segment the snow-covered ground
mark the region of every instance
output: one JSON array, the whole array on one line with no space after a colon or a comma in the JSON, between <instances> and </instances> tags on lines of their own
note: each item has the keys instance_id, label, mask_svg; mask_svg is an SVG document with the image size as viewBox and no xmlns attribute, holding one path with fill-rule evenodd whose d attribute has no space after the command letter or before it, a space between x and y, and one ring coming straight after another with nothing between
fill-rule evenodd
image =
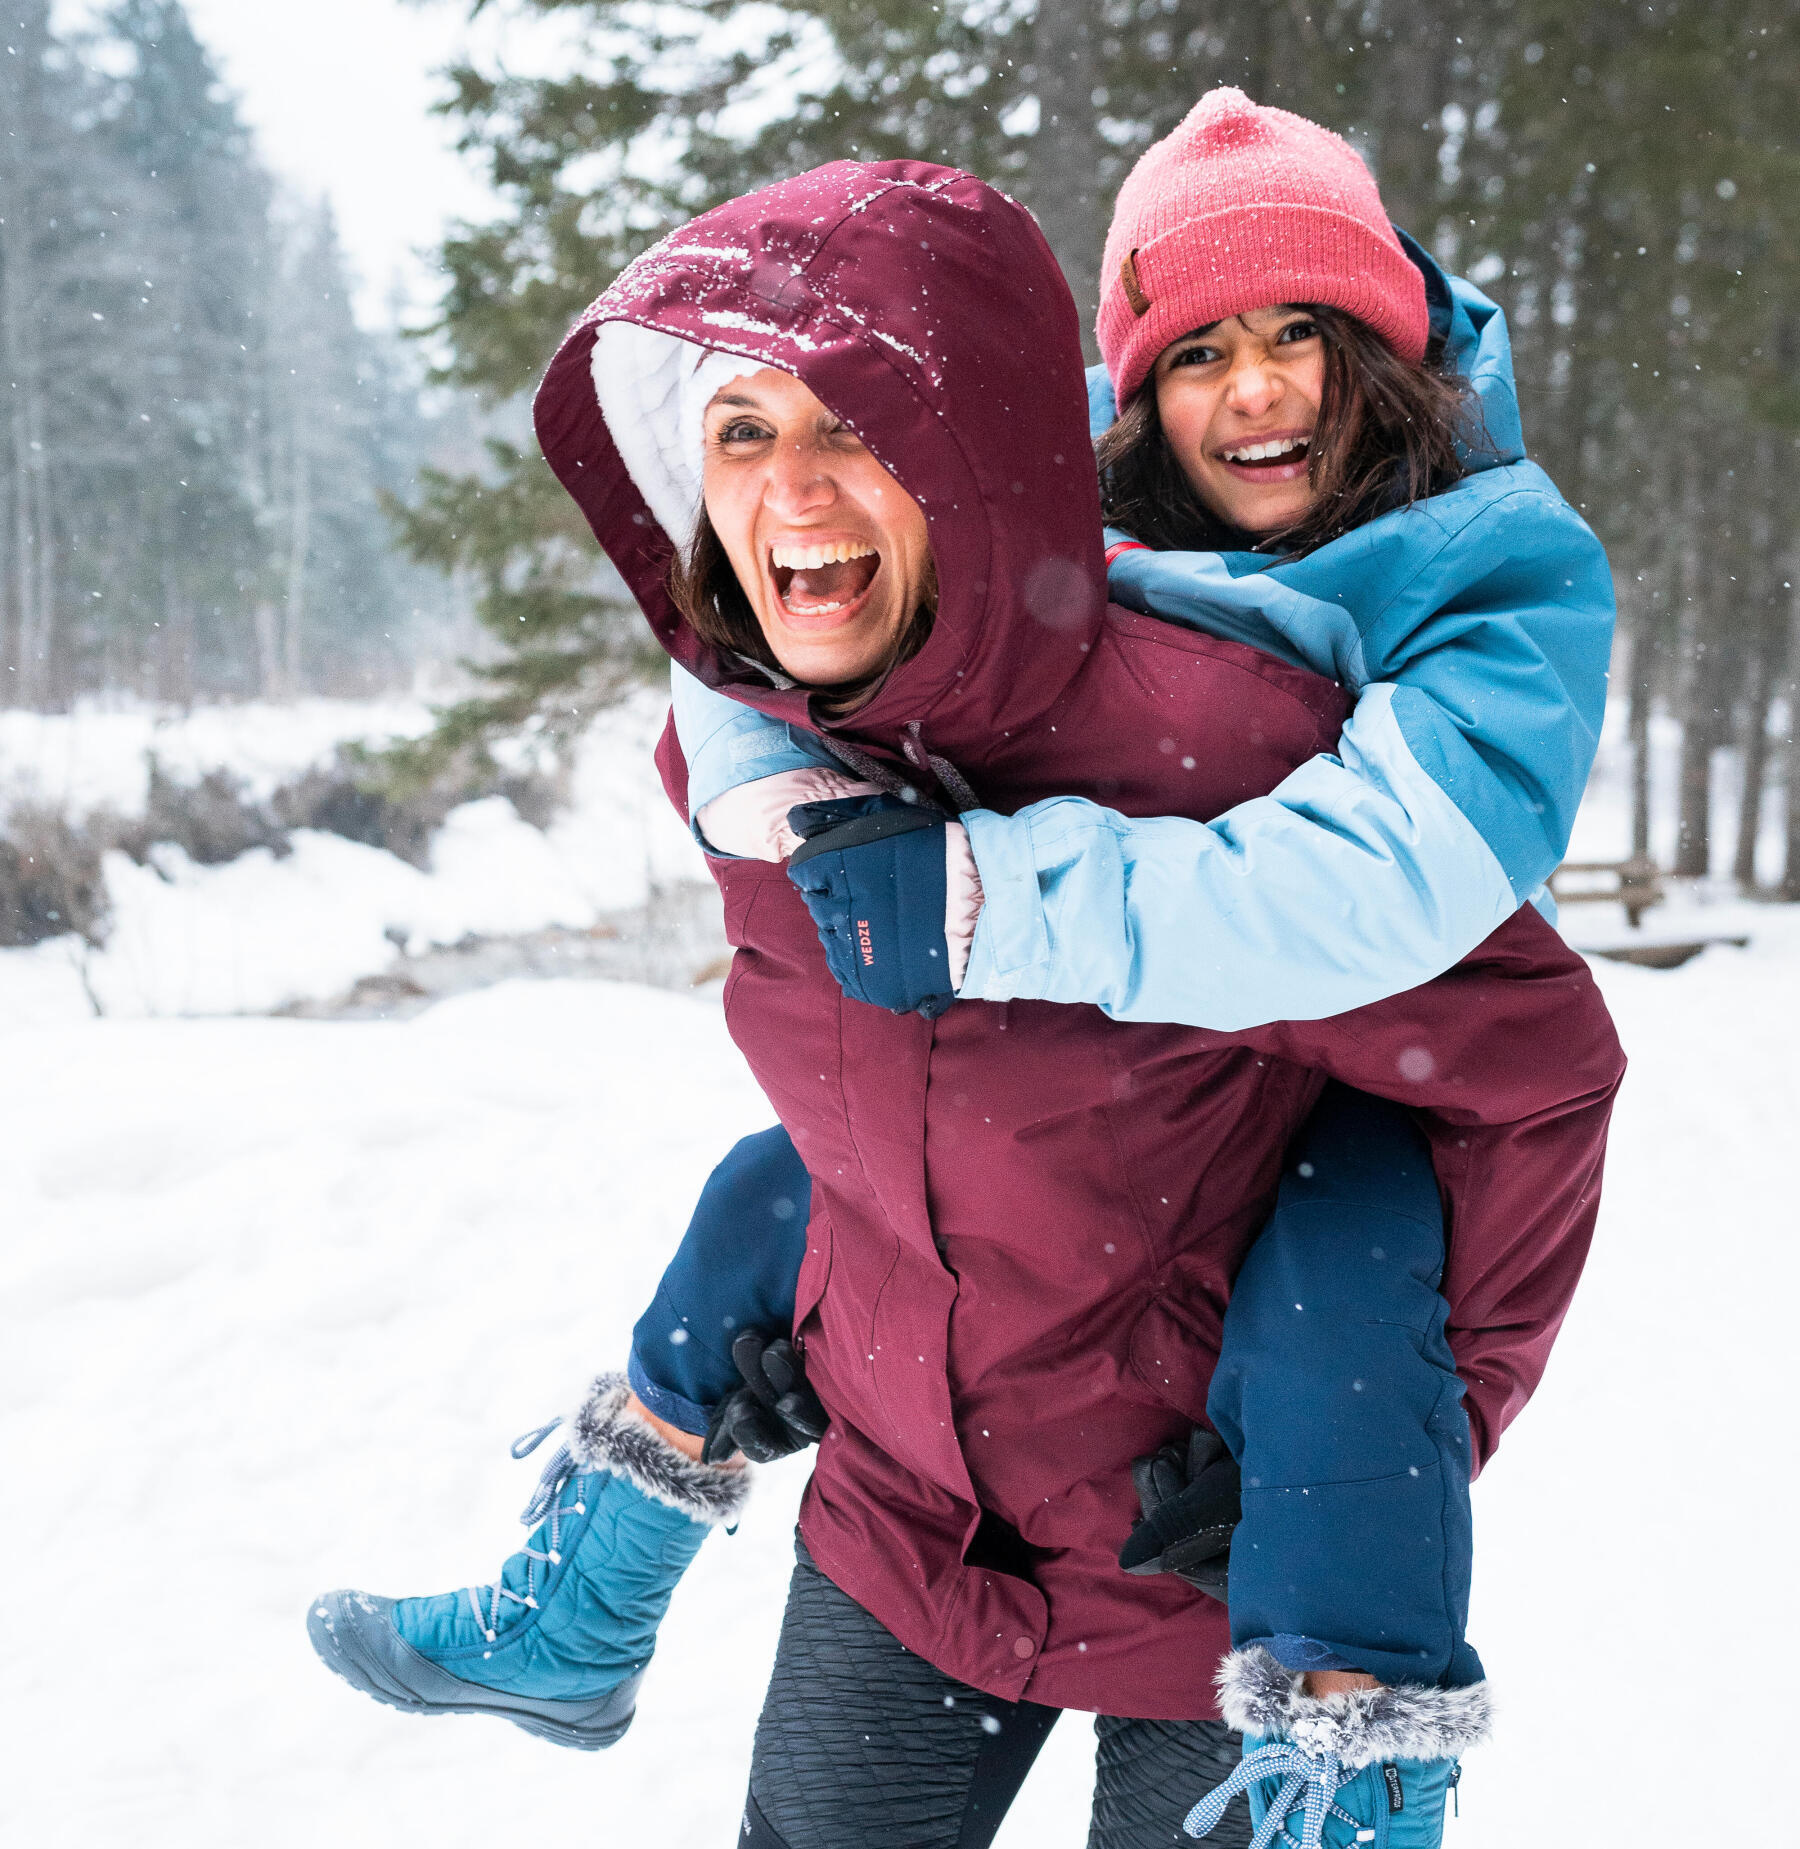
<instances>
[{"instance_id":1,"label":"snow-covered ground","mask_svg":"<svg viewBox=\"0 0 1800 1849\"><path fill-rule=\"evenodd\" d=\"M715 1849L728 1842L777 1623L803 1464L771 1470L738 1536L710 1541L671 1615L635 1730L604 1757L563 1753L491 1720L399 1717L344 1689L313 1661L301 1625L309 1593L346 1582L392 1593L444 1589L494 1572L535 1472L506 1458L506 1442L559 1406L585 1369L615 1361L708 1165L732 1138L768 1120L710 1001L599 982L510 984L449 1002L404 1025L268 1021L90 1021L15 1034L0 1076L9 1202L0 1269L0 1443L9 1671L0 1685L0 1840L47 1849L312 1849L575 1840ZM1598 1249L1546 1383L1478 1488L1478 1641L1504 1703L1500 1744L1469 1763L1453 1845L1681 1845L1711 1839L1730 1799L1713 1750L1723 1725L1743 1750L1780 1756L1800 1722L1782 1665L1796 1640L1789 1387L1792 1306L1800 1290L1791 1165L1800 1099L1800 921L1779 915L1750 952L1713 951L1677 973L1600 966L1634 1064L1619 1115ZM1059 1728L1002 1842L1074 1849L1084 1837L1089 1733L1077 1717Z\"/></svg>"},{"instance_id":2,"label":"snow-covered ground","mask_svg":"<svg viewBox=\"0 0 1800 1849\"><path fill-rule=\"evenodd\" d=\"M143 812L149 759L153 754L170 777L190 783L222 765L244 780L253 796L264 797L297 773L328 756L339 742L381 743L392 737L415 737L430 726L430 709L421 702L399 698L365 701L312 698L288 704L254 703L173 709L125 699L87 702L68 713L43 714L16 709L0 710L0 805L24 798L54 805L78 817L102 808L127 816Z\"/></svg>"},{"instance_id":3,"label":"snow-covered ground","mask_svg":"<svg viewBox=\"0 0 1800 1849\"><path fill-rule=\"evenodd\" d=\"M109 1018L52 982L62 945L0 954L0 1120L7 1204L0 1250L0 1582L9 1588L8 1673L0 1682L0 1841L48 1849L446 1849L555 1840L721 1849L735 1829L753 1721L776 1634L803 1461L770 1470L738 1535L710 1540L671 1614L635 1729L605 1756L567 1754L490 1720L405 1718L353 1695L314 1662L302 1627L308 1596L334 1584L416 1593L493 1575L536 1471L507 1459L508 1441L561 1406L587 1371L614 1363L711 1162L735 1137L769 1120L710 1000L604 982L514 982L446 1002L404 1024L253 1018L293 992L330 992L387 961L387 925L427 940L585 918L695 866L647 771L649 709L596 737L578 769L578 802L547 838L488 803L454 817L429 876L333 837L301 837L290 861L115 871L116 938L87 971L108 988ZM1544 1387L1478 1487L1477 1641L1503 1703L1499 1744L1469 1761L1452 1846L1669 1845L1724 1839L1736 1781L1717 1770L1720 1732L1773 1768L1800 1725L1781 1667L1797 1639L1787 1345L1800 1270L1790 1153L1800 1108L1800 908L1731 907L1754 927L1749 950L1714 949L1676 973L1598 965L1631 1057L1595 1257ZM110 743L66 752L0 723L0 769L35 764L41 796L128 809L142 772L142 715L90 715ZM1078 1716L1059 1727L1000 1840L1005 1849L1074 1849L1085 1839L1090 1733ZM195 774L223 761L272 787L345 735L344 715L272 714L174 764ZM1596 854L1613 851L1605 778L1584 821Z\"/></svg>"}]
</instances>

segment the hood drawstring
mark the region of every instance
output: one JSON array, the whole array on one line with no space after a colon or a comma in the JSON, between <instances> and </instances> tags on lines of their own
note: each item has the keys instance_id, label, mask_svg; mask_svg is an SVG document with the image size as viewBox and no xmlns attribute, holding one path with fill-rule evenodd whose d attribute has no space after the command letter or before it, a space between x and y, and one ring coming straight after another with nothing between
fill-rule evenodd
<instances>
[{"instance_id":1,"label":"hood drawstring","mask_svg":"<svg viewBox=\"0 0 1800 1849\"><path fill-rule=\"evenodd\" d=\"M922 741L920 722L914 721L905 727L909 736L903 746L904 754L915 767L929 771L937 780L959 815L979 806L978 800L969 784L952 762L927 750Z\"/></svg>"},{"instance_id":2,"label":"hood drawstring","mask_svg":"<svg viewBox=\"0 0 1800 1849\"><path fill-rule=\"evenodd\" d=\"M908 722L902 750L909 763L936 780L958 815L981 806L972 788L952 761L930 752L921 741L921 722ZM820 743L860 778L912 804L924 800L921 792L892 769L858 748L827 733L820 733Z\"/></svg>"}]
</instances>

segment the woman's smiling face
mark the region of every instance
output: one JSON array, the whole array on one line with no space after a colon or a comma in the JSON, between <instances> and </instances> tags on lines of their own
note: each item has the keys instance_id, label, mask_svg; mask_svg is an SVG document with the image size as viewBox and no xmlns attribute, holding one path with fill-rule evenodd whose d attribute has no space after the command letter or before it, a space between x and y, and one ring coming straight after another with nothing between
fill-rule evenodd
<instances>
[{"instance_id":1,"label":"woman's smiling face","mask_svg":"<svg viewBox=\"0 0 1800 1849\"><path fill-rule=\"evenodd\" d=\"M726 384L706 407L703 488L706 511L777 662L795 680L813 687L842 686L879 670L931 589L932 562L924 513L857 438L799 379L778 370L763 369Z\"/></svg>"},{"instance_id":2,"label":"woman's smiling face","mask_svg":"<svg viewBox=\"0 0 1800 1849\"><path fill-rule=\"evenodd\" d=\"M1309 453L1324 390L1325 344L1317 323L1300 307L1280 306L1248 311L1173 341L1158 357L1152 376L1159 418L1174 455L1207 510L1234 527L1255 534L1272 534L1297 524L1314 502Z\"/></svg>"}]
</instances>

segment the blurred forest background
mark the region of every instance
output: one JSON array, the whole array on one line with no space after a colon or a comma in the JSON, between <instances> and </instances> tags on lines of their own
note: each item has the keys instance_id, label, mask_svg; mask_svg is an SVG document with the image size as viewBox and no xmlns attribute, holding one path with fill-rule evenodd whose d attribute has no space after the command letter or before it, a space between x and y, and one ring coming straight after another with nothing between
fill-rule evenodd
<instances>
[{"instance_id":1,"label":"blurred forest background","mask_svg":"<svg viewBox=\"0 0 1800 1849\"><path fill-rule=\"evenodd\" d=\"M356 328L329 220L279 199L175 0L121 0L98 39L58 40L47 0L4 0L0 92L0 653L5 703L51 706L117 687L168 700L404 683L420 657L445 652L466 595L488 634L466 696L443 710L432 751L463 752L524 726L572 729L646 671L639 631L519 423L518 410L569 323L631 256L695 211L770 178L835 157L915 156L958 164L999 182L1036 211L1090 320L1109 201L1134 158L1220 81L1329 124L1365 151L1395 219L1503 303L1513 330L1529 445L1609 546L1622 608L1614 694L1636 749L1636 851L1650 845L1648 732L1668 719L1681 726L1676 873L1708 870L1722 763L1741 779L1734 872L1750 888L1764 806L1785 784L1786 852L1772 891L1800 900L1800 248L1800 159L1794 139L1800 0L897 0L747 5L707 0L420 0L471 14L562 26L569 54L549 70L474 63L447 73L444 108L501 202L494 217L446 238L441 312L412 347Z\"/></svg>"},{"instance_id":2,"label":"blurred forest background","mask_svg":"<svg viewBox=\"0 0 1800 1849\"><path fill-rule=\"evenodd\" d=\"M94 32L58 36L47 0L0 0L0 470L0 702L37 709L62 707L86 693L128 691L156 701L358 693L411 680L414 653L442 633L457 599L440 574L415 567L398 550L382 497L411 488L419 468L466 419L441 395L432 416L419 359L396 335L365 332L352 315L350 282L328 207L285 195L267 172L181 6L172 0L119 0Z\"/></svg>"}]
</instances>

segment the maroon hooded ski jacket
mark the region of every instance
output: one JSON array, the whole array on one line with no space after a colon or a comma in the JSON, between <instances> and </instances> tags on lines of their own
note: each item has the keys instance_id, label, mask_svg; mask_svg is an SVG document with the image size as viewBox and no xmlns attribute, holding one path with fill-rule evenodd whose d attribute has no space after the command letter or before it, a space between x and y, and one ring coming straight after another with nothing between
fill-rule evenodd
<instances>
[{"instance_id":1,"label":"maroon hooded ski jacket","mask_svg":"<svg viewBox=\"0 0 1800 1849\"><path fill-rule=\"evenodd\" d=\"M1621 1052L1588 971L1529 907L1439 981L1349 1016L1234 1034L1113 1021L1083 1005L961 1003L934 1024L844 1000L782 866L715 860L736 957L725 995L729 1026L816 1180L795 1324L832 1422L807 1493L801 1529L821 1568L919 1655L992 1694L1130 1717L1213 1717L1212 1672L1229 1643L1225 1610L1177 1581L1126 1577L1115 1555L1136 1514L1129 1463L1201 1421L1231 1280L1273 1201L1282 1151L1329 1074L1420 1111L1453 1220L1445 1296L1479 1457L1535 1387L1586 1255ZM1255 651L1107 606L1076 316L1061 275L1029 214L978 180L929 165L835 163L698 218L624 271L555 357L537 404L542 446L671 655L705 680L792 722L826 730L801 691L775 692L754 670L719 658L685 625L664 590L672 549L609 434L591 375L598 327L619 319L794 372L858 434L927 512L942 594L931 639L840 732L899 765L923 748L955 762L985 805L1005 813L1050 795L1082 794L1132 815L1216 816L1334 745L1348 704L1339 687ZM681 807L686 773L666 736L664 776Z\"/></svg>"}]
</instances>

